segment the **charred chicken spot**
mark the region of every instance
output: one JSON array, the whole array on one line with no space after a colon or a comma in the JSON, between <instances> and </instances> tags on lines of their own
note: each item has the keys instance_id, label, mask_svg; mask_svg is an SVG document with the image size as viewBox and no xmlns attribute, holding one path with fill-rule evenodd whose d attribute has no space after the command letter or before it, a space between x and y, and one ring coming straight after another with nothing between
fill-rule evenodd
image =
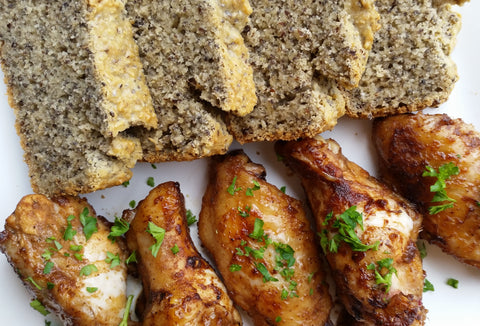
<instances>
[{"instance_id":1,"label":"charred chicken spot","mask_svg":"<svg viewBox=\"0 0 480 326\"><path fill-rule=\"evenodd\" d=\"M181 225L177 224L175 226L175 231L176 231L178 235L181 235L182 234L182 230Z\"/></svg>"},{"instance_id":2,"label":"charred chicken spot","mask_svg":"<svg viewBox=\"0 0 480 326\"><path fill-rule=\"evenodd\" d=\"M196 256L192 256L187 258L186 267L192 268L194 269L201 268L202 266L202 262L200 257Z\"/></svg>"},{"instance_id":3,"label":"charred chicken spot","mask_svg":"<svg viewBox=\"0 0 480 326\"><path fill-rule=\"evenodd\" d=\"M352 259L355 263L359 263L361 261L365 258L366 254L365 252L355 251L353 252L352 253Z\"/></svg>"},{"instance_id":4,"label":"charred chicken spot","mask_svg":"<svg viewBox=\"0 0 480 326\"><path fill-rule=\"evenodd\" d=\"M170 292L164 291L152 291L150 294L151 301L154 302L158 303L162 301L166 298L169 293Z\"/></svg>"},{"instance_id":5,"label":"charred chicken spot","mask_svg":"<svg viewBox=\"0 0 480 326\"><path fill-rule=\"evenodd\" d=\"M417 248L415 244L412 240L409 240L409 241L402 257L402 260L406 263L410 263L415 257L417 252L418 252Z\"/></svg>"},{"instance_id":6,"label":"charred chicken spot","mask_svg":"<svg viewBox=\"0 0 480 326\"><path fill-rule=\"evenodd\" d=\"M369 304L374 307L377 308L383 309L388 306L388 302L386 299L385 301L383 297L374 296L376 297L369 298L368 301Z\"/></svg>"}]
</instances>

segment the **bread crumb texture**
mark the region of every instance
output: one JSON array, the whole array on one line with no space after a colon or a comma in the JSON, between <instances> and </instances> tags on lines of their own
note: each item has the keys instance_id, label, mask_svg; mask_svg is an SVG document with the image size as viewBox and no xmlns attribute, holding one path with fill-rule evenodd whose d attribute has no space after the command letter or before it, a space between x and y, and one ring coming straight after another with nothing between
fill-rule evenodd
<instances>
[{"instance_id":1,"label":"bread crumb texture","mask_svg":"<svg viewBox=\"0 0 480 326\"><path fill-rule=\"evenodd\" d=\"M465 1L399 0L376 0L375 5L380 15L381 29L377 32L364 74L360 82L359 87L349 91L347 106L347 115L354 117L371 118L419 110L429 107L435 107L447 100L458 78L455 64L450 57L461 23L459 14L455 13L448 2L460 4Z\"/></svg>"},{"instance_id":2,"label":"bread crumb texture","mask_svg":"<svg viewBox=\"0 0 480 326\"><path fill-rule=\"evenodd\" d=\"M133 0L127 2L126 8L134 28L134 37L138 45L148 85L150 89L159 123L158 128L152 131L137 129L134 134L141 139L144 154L143 159L150 162L174 160L189 160L212 155L225 153L233 139L215 107L226 101L233 87L239 86L238 91L242 93L245 71L241 72L242 76L232 75L233 68L249 58L239 48L241 35L234 30L243 25L250 10L246 2L212 1L161 1ZM228 62L226 55L231 53L242 60ZM225 81L229 78L242 80L233 84ZM240 95L244 99L252 100L252 95ZM230 26L219 35L219 28L226 28L225 24ZM240 100L234 98L232 103L243 104ZM232 39L226 41L227 33Z\"/></svg>"},{"instance_id":3,"label":"bread crumb texture","mask_svg":"<svg viewBox=\"0 0 480 326\"><path fill-rule=\"evenodd\" d=\"M257 89L258 102L252 113L244 117L227 116L227 123L230 131L240 143L256 141L284 139L288 140L311 136L332 128L343 114L345 105L343 93L338 83L345 85L355 85L359 80L367 59L373 33L378 27L377 21L378 17L371 1L302 1L281 1L251 0L253 11L250 17L250 21L243 31L245 42L250 52L250 61L254 70L254 79Z\"/></svg>"},{"instance_id":4,"label":"bread crumb texture","mask_svg":"<svg viewBox=\"0 0 480 326\"><path fill-rule=\"evenodd\" d=\"M130 75L130 85L124 84L123 88L131 87L127 92L136 109L132 112L115 112L125 116L129 123L135 124L144 115L137 116L139 106L149 101L145 92L138 88L141 83L139 59L133 59L135 51L130 41L122 51L121 44L114 45L112 58L129 53L124 62L116 62L115 72L110 70L112 64L98 61L99 44L93 45L93 37L105 38L110 32L127 28L124 17L120 19L121 3L113 0L105 1L102 6L112 5L117 14L109 17L109 25L118 25L118 29L109 26L105 30L107 34L102 36L99 28L92 28L93 20L98 19L99 9L92 7L93 1L0 0L0 22L1 58L11 107L15 110L17 131L20 136L34 191L49 195L85 193L120 184L131 177L130 168L139 156L139 142L126 136L111 139L104 134L117 133L123 126L115 131L110 128L108 116L112 105L106 97L107 92L114 92L119 83L113 79ZM114 36L123 39L128 33ZM111 48L104 44L104 52ZM121 96L114 99L120 100Z\"/></svg>"}]
</instances>

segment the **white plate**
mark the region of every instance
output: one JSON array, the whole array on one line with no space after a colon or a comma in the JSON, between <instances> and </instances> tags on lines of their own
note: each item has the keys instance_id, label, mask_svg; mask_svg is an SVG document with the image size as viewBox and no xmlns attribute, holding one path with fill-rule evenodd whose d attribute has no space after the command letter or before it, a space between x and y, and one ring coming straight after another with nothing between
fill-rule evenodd
<instances>
[{"instance_id":1,"label":"white plate","mask_svg":"<svg viewBox=\"0 0 480 326\"><path fill-rule=\"evenodd\" d=\"M435 285L435 291L424 293L424 304L428 310L427 325L476 325L480 319L480 270L461 264L435 247L427 246L428 255L424 262L427 278ZM128 188L117 187L91 194L86 196L99 214L111 219L121 214L131 200L138 201L145 197L150 189L146 184L146 179L151 176L155 179L156 184L171 180L179 182L186 201L186 206L198 215L206 180L206 160L199 160L192 162L156 164L157 169L153 169L150 164L139 164L134 170L134 176ZM473 1L457 9L463 15L463 24L453 56L458 66L459 80L447 103L430 112L444 112L453 117L460 117L480 129L479 111L480 107L480 66L478 57L480 52L480 1ZM0 82L0 152L5 154L0 161L1 181L0 230L4 229L4 220L12 213L22 196L32 193L29 182L27 168L22 158L23 152L14 128L14 115L7 102L5 85ZM45 318L28 306L31 298L6 260L4 255L0 255L0 314L3 325L44 325ZM342 118L333 132L325 132L324 136L333 138L339 142L348 158L375 174L375 166L373 149L370 139L370 122ZM264 165L267 170L267 180L278 186L287 186L287 194L303 199L303 193L297 179L286 171L285 167L277 161L270 142L244 145L243 148L253 161ZM448 278L459 279L458 290L445 284ZM196 224L190 230L199 248Z\"/></svg>"}]
</instances>

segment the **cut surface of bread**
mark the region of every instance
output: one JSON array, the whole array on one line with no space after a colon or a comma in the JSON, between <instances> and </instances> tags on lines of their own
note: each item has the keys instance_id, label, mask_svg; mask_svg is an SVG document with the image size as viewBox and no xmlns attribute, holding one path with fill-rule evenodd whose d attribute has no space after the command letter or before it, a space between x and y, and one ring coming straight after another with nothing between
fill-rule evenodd
<instances>
[{"instance_id":1,"label":"cut surface of bread","mask_svg":"<svg viewBox=\"0 0 480 326\"><path fill-rule=\"evenodd\" d=\"M230 131L238 141L242 143L255 141L288 140L311 136L332 128L343 114L345 105L343 93L337 83L353 86L358 82L367 59L368 52L374 32L378 27L376 23L377 15L370 1L363 1L364 6L352 1L302 1L277 1L255 0L251 2L253 10L249 23L243 31L245 42L250 52L250 61L253 67L258 100L253 112L243 117L228 116L226 120Z\"/></svg>"},{"instance_id":2,"label":"cut surface of bread","mask_svg":"<svg viewBox=\"0 0 480 326\"><path fill-rule=\"evenodd\" d=\"M131 177L130 168L141 155L139 141L119 133L123 129L140 123L150 127L156 125L156 117L149 114L149 93L142 82L142 74L131 33L121 31L130 27L122 14L122 2L114 0L102 1L70 1L66 2L42 0L34 1L14 1L0 0L0 54L9 96L9 102L16 114L16 127L25 153L34 192L50 195L84 193L120 184ZM110 37L116 37L118 44L111 42L101 43ZM107 53L113 52L108 59L98 59ZM120 79L126 81L118 85ZM118 125L111 121L121 121ZM109 116L119 117L112 120Z\"/></svg>"},{"instance_id":3,"label":"cut surface of bread","mask_svg":"<svg viewBox=\"0 0 480 326\"><path fill-rule=\"evenodd\" d=\"M449 3L461 4L465 1L447 1L423 0L419 1L405 0L379 0L374 2L381 18L380 23L382 28L377 32L364 74L360 82L359 87L349 91L346 114L353 117L370 118L420 110L429 107L435 107L447 100L458 78L455 64L450 57L461 23L459 14L455 13Z\"/></svg>"},{"instance_id":4,"label":"cut surface of bread","mask_svg":"<svg viewBox=\"0 0 480 326\"><path fill-rule=\"evenodd\" d=\"M251 111L256 100L251 67L248 64L248 52L243 42L240 30L246 22L251 9L247 1L225 1L200 0L190 1L132 0L127 3L126 7L134 28L134 37L139 47L141 58L159 122L158 128L152 131L139 130L134 134L141 139L144 153L143 160L151 162L177 160L188 160L225 153L232 141L232 137L228 132L216 106L231 113L243 115Z\"/></svg>"}]
</instances>

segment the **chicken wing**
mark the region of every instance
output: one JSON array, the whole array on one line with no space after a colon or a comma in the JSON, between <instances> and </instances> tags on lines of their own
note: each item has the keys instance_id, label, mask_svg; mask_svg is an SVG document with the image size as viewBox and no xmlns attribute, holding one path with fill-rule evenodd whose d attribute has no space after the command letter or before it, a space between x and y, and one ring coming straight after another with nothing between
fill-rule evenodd
<instances>
[{"instance_id":1,"label":"chicken wing","mask_svg":"<svg viewBox=\"0 0 480 326\"><path fill-rule=\"evenodd\" d=\"M422 218L406 201L381 184L364 170L344 157L338 144L332 140L326 140L318 137L292 142L279 142L275 144L276 151L293 170L297 172L300 176L316 221L317 230L337 287L337 294L347 310L358 321L376 325L423 325L426 311L422 304L422 295L424 275L416 242Z\"/></svg>"},{"instance_id":2,"label":"chicken wing","mask_svg":"<svg viewBox=\"0 0 480 326\"><path fill-rule=\"evenodd\" d=\"M265 171L262 166L252 163L243 152L237 151L222 157L215 157L210 167L210 175L199 218L199 234L203 244L211 254L233 300L252 317L255 325L324 325L328 320L332 304L312 230L300 202L288 196L274 186L265 182Z\"/></svg>"},{"instance_id":3,"label":"chicken wing","mask_svg":"<svg viewBox=\"0 0 480 326\"><path fill-rule=\"evenodd\" d=\"M7 218L4 232L0 232L0 248L25 284L37 296L36 307L42 309L41 303L49 310L53 311L63 320L65 325L118 325L122 319L122 315L126 304L126 246L120 239L114 242L107 238L110 232L110 224L100 216L96 216L93 209L86 200L75 197L60 197L49 199L42 195L30 195L23 198L12 215Z\"/></svg>"},{"instance_id":4,"label":"chicken wing","mask_svg":"<svg viewBox=\"0 0 480 326\"><path fill-rule=\"evenodd\" d=\"M152 190L144 200L140 202L135 211L128 211L124 212L124 218L128 219L134 215L130 228L126 235L128 247L137 252L138 268L144 288L145 306L141 317L143 325L241 325L241 318L228 295L224 286L213 269L200 255L196 249L190 237L183 197L177 183L168 182L157 186Z\"/></svg>"},{"instance_id":5,"label":"chicken wing","mask_svg":"<svg viewBox=\"0 0 480 326\"><path fill-rule=\"evenodd\" d=\"M473 126L465 123L459 119L452 119L445 115L407 114L374 121L373 136L379 159L381 175L384 180L417 205L419 209L424 215L422 236L463 262L480 268L480 133L475 130Z\"/></svg>"}]
</instances>

